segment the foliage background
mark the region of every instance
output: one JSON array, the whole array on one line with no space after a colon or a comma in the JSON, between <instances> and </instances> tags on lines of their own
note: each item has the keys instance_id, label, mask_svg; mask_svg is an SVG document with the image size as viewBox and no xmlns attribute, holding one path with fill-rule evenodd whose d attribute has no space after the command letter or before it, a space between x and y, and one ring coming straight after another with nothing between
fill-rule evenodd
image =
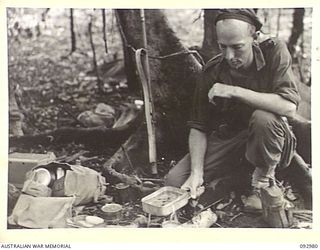
<instances>
[{"instance_id":1,"label":"foliage background","mask_svg":"<svg viewBox=\"0 0 320 250\"><path fill-rule=\"evenodd\" d=\"M118 80L103 74L104 86L111 91L105 96L97 95L97 79L93 73L92 56L93 56L89 41L88 24L91 17L93 22L93 35L98 65L102 68L104 64L123 57L122 45L114 13L111 9L106 9L107 21L107 32L108 54L104 52L101 9L74 9L74 18L76 38L76 51L70 55L71 45L69 15L70 9L51 8L43 20L42 16L46 9L22 8L7 8L9 83L10 89L17 88L19 102L24 110L24 131L28 134L32 134L52 130L63 125L71 125L75 118L69 117L72 113L75 117L83 111L91 109L101 102L114 106L118 112L122 103L129 102L141 97L118 87L125 82L124 76ZM197 46L201 47L203 38L203 12L199 9L165 9L164 11L172 28L185 46ZM278 36L287 41L291 33L293 9L259 9L258 14L264 25L263 32L265 36ZM304 82L308 82L310 75L311 49L312 9L307 7L304 19L304 32L298 43L298 47L300 62L295 66L298 79Z\"/></svg>"}]
</instances>

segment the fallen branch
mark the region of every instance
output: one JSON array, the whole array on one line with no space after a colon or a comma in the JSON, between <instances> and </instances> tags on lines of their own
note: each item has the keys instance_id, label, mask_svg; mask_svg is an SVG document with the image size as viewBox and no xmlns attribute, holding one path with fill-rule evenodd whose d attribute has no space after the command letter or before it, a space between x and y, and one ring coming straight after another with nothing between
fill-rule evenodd
<instances>
[{"instance_id":1,"label":"fallen branch","mask_svg":"<svg viewBox=\"0 0 320 250\"><path fill-rule=\"evenodd\" d=\"M119 179L120 181L130 185L134 185L138 183L137 179L133 176L134 172L133 174L132 172L132 176L125 174L121 173L120 174L121 170L116 169L120 161L122 163L121 168L123 168L129 166L129 167L133 172L132 167L132 162L128 162L127 158L131 157L128 155L128 151L129 151L133 148L131 147L136 147L137 143L140 139L133 136L131 136L116 152L103 166L103 171L102 171L104 175L110 175ZM126 154L124 154L124 151L126 151Z\"/></svg>"},{"instance_id":2,"label":"fallen branch","mask_svg":"<svg viewBox=\"0 0 320 250\"><path fill-rule=\"evenodd\" d=\"M123 115L118 119L122 121L117 123L118 127L109 128L103 127L83 128L79 128L67 127L58 129L50 132L34 135L29 135L10 137L9 142L10 147L16 147L14 146L25 147L30 147L40 145L45 146L53 144L65 144L73 142L79 144L84 144L85 146L92 147L98 149L105 149L109 147L118 147L140 126L142 119L142 112L133 109L130 111L125 111ZM130 121L124 117L126 114L131 114L129 115Z\"/></svg>"}]
</instances>

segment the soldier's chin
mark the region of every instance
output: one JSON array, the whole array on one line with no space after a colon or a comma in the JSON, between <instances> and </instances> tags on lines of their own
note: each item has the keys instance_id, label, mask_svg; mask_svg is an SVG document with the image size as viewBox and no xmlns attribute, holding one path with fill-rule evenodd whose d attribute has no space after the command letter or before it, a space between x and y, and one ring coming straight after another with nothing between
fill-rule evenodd
<instances>
[{"instance_id":1,"label":"soldier's chin","mask_svg":"<svg viewBox=\"0 0 320 250\"><path fill-rule=\"evenodd\" d=\"M240 69L242 65L241 63L232 63L228 64L233 68L236 69Z\"/></svg>"}]
</instances>

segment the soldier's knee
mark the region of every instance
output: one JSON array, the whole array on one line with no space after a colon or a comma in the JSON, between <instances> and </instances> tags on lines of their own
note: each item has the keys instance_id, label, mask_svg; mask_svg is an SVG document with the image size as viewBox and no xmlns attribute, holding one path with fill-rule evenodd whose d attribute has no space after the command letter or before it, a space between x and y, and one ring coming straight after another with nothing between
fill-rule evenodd
<instances>
[{"instance_id":1,"label":"soldier's knee","mask_svg":"<svg viewBox=\"0 0 320 250\"><path fill-rule=\"evenodd\" d=\"M258 131L263 133L272 130L278 130L279 126L278 125L280 121L281 117L269 112L261 110L255 110L252 115L250 120L249 129L249 130L254 131Z\"/></svg>"}]
</instances>

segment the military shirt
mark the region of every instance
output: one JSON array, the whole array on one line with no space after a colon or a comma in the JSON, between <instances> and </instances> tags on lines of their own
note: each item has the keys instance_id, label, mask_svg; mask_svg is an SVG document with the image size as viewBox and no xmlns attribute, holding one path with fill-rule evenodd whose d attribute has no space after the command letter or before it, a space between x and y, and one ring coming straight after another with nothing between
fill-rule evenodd
<instances>
[{"instance_id":1,"label":"military shirt","mask_svg":"<svg viewBox=\"0 0 320 250\"><path fill-rule=\"evenodd\" d=\"M203 68L198 77L196 85L191 113L191 118L188 122L188 126L204 132L208 132L222 124L228 124L231 129L238 130L242 130L248 127L249 120L254 110L254 108L238 100L218 97L214 97L215 105L209 102L208 93L211 87L217 82L229 85L238 86L258 92L267 93L275 93L298 106L300 99L294 75L291 67L292 61L291 56L284 42L275 38L271 38L259 44L255 42L252 47L254 58L253 65L245 75L233 76L230 72L231 68L221 54L210 60Z\"/></svg>"}]
</instances>

